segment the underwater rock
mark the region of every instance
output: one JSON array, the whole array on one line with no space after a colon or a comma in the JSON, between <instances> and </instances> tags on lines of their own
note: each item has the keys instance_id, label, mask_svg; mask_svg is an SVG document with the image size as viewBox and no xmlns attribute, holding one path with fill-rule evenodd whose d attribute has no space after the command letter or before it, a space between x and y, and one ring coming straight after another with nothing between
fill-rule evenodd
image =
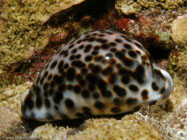
<instances>
[{"instance_id":1,"label":"underwater rock","mask_svg":"<svg viewBox=\"0 0 187 140\"><path fill-rule=\"evenodd\" d=\"M84 1L85 0L66 0L54 1L42 0L38 1L36 0L32 0L26 1L22 0L14 1L16 0L5 1L2 9L0 6L2 12L0 16L0 49L0 69L3 69L5 66L22 61L31 57L35 50L40 50L44 48L48 44L50 36L52 29L43 25L52 15L63 10L65 10Z\"/></svg>"},{"instance_id":2,"label":"underwater rock","mask_svg":"<svg viewBox=\"0 0 187 140\"><path fill-rule=\"evenodd\" d=\"M171 31L172 29L172 33L171 36L174 42L182 46L187 46L187 15L182 15L184 16L180 16L175 19L172 24Z\"/></svg>"},{"instance_id":3,"label":"underwater rock","mask_svg":"<svg viewBox=\"0 0 187 140\"><path fill-rule=\"evenodd\" d=\"M115 140L120 140L118 139L127 140L165 140L166 137L162 134L161 130L158 125L155 124L156 120L149 118L146 117L148 116L144 116L139 113L134 113L136 114L126 116L121 119L122 120L110 119L91 119L85 122L81 128L75 129L68 129L70 128L64 129L61 127L56 128L49 125L47 124L38 128L36 128L33 132L31 136L31 138L35 138L39 137L42 140L53 140L51 139L60 140L62 139L67 140L110 140L108 139ZM58 135L53 135L56 134Z\"/></svg>"},{"instance_id":4,"label":"underwater rock","mask_svg":"<svg viewBox=\"0 0 187 140\"><path fill-rule=\"evenodd\" d=\"M143 10L148 9L152 11L154 10L158 10L163 9L170 10L174 9L173 10L181 6L182 7L185 1L177 0L167 1L169 0L164 0L160 1L156 0L152 1L154 0L135 0L137 1L133 0L117 0L115 6L116 10L120 13L127 15L132 14L138 14L140 12L145 11Z\"/></svg>"}]
</instances>

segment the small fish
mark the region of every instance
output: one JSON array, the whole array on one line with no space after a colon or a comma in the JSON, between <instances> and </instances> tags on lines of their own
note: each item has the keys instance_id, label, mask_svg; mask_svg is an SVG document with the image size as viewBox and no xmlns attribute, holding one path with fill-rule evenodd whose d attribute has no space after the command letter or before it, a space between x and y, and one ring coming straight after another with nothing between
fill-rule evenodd
<instances>
[{"instance_id":1,"label":"small fish","mask_svg":"<svg viewBox=\"0 0 187 140\"><path fill-rule=\"evenodd\" d=\"M124 113L132 111L143 104L150 104L158 100L167 98L172 91L174 86L172 78L168 72L157 66L146 49L137 41L121 33L108 30L99 30L97 31L87 32L74 39L61 48L50 60L37 77L31 88L23 94L21 101L22 105L21 108L23 116L24 117L40 121L47 121L69 119L102 115L111 115Z\"/></svg>"}]
</instances>

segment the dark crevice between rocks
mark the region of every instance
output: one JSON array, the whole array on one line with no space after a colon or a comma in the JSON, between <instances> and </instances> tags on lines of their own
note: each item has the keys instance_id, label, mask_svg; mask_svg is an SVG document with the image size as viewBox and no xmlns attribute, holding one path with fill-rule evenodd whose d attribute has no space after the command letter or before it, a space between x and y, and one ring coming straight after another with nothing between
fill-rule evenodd
<instances>
[{"instance_id":1,"label":"dark crevice between rocks","mask_svg":"<svg viewBox=\"0 0 187 140\"><path fill-rule=\"evenodd\" d=\"M160 61L164 59L168 59L168 58L170 54L171 50L162 48L163 47L154 46L150 46L149 45L148 50L152 57L156 62Z\"/></svg>"},{"instance_id":2,"label":"dark crevice between rocks","mask_svg":"<svg viewBox=\"0 0 187 140\"><path fill-rule=\"evenodd\" d=\"M117 0L109 0L111 1L105 0L88 0L78 5L76 5L66 10L60 12L51 16L45 24L46 25L53 27L55 27L62 26L65 22L74 21L80 21L80 19L84 16L89 16L93 19L97 19L100 18L106 13L110 10L114 8L115 2Z\"/></svg>"},{"instance_id":3,"label":"dark crevice between rocks","mask_svg":"<svg viewBox=\"0 0 187 140\"><path fill-rule=\"evenodd\" d=\"M141 42L145 49L147 49L154 61L158 63L159 62L163 60L168 60L171 52L174 48L174 45L171 40L170 43L166 44L168 43L160 42L158 41L153 38L154 39L146 38L147 39L135 38L140 42Z\"/></svg>"}]
</instances>

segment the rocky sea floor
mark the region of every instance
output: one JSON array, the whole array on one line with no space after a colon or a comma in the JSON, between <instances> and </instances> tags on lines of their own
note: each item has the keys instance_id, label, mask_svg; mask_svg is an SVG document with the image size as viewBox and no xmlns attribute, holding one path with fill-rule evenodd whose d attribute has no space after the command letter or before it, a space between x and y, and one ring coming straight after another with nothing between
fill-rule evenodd
<instances>
[{"instance_id":1,"label":"rocky sea floor","mask_svg":"<svg viewBox=\"0 0 187 140\"><path fill-rule=\"evenodd\" d=\"M187 0L176 0L170 1L164 0L161 2L157 0L144 0L140 1L126 0L114 0L110 1L105 0L101 1L81 0L38 1L34 0L27 1L17 0L10 0L8 1L0 0L0 115L0 139L5 140L13 139L17 140L21 139L44 140L89 140L120 140L180 140L187 140ZM21 118L21 95L31 87L36 76L48 61L61 46L80 34L87 31L97 30L95 29L110 29L122 32L140 41L150 53L158 65L170 72L174 80L174 89L167 101L160 101L151 106L146 105L141 107L139 111L126 115L83 119L76 121L69 121L65 122L61 121L43 123L29 120L25 120Z\"/></svg>"}]
</instances>

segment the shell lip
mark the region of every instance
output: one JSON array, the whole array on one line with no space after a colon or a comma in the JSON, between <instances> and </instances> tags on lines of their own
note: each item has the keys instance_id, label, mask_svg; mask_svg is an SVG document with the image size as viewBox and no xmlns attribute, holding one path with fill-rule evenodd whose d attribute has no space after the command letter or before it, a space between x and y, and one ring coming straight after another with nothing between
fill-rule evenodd
<instances>
[{"instance_id":1,"label":"shell lip","mask_svg":"<svg viewBox=\"0 0 187 140\"><path fill-rule=\"evenodd\" d=\"M168 97L173 90L174 88L174 82L172 76L168 73L170 72L165 71L164 69L160 69L161 73L163 74L166 79L167 83L166 81L166 90L162 98L164 99L168 98Z\"/></svg>"},{"instance_id":2,"label":"shell lip","mask_svg":"<svg viewBox=\"0 0 187 140\"><path fill-rule=\"evenodd\" d=\"M29 90L25 91L21 97L21 104L23 107L24 103L24 102L27 97L29 93Z\"/></svg>"}]
</instances>

